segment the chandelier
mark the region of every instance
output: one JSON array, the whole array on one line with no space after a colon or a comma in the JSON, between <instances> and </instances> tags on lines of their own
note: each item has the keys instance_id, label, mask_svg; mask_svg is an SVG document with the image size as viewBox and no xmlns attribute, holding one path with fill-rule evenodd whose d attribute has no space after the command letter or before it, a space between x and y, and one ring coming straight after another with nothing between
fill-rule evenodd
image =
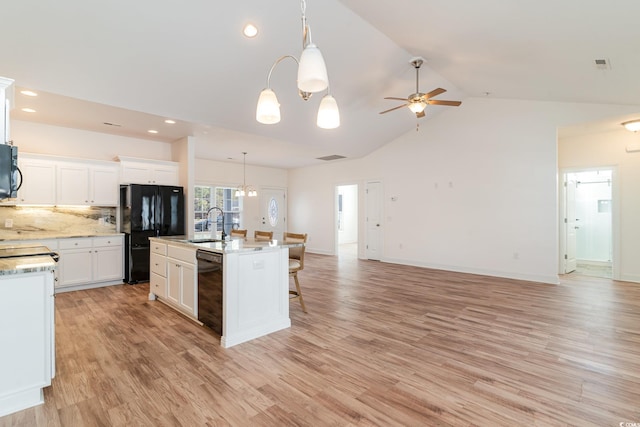
<instances>
[{"instance_id":1,"label":"chandelier","mask_svg":"<svg viewBox=\"0 0 640 427\"><path fill-rule=\"evenodd\" d=\"M246 156L247 152L243 152L243 185L239 186L235 192L235 197L244 197L245 195L249 197L253 197L257 196L257 192L254 187L246 185Z\"/></svg>"},{"instance_id":2,"label":"chandelier","mask_svg":"<svg viewBox=\"0 0 640 427\"><path fill-rule=\"evenodd\" d=\"M333 129L340 126L340 118L337 103L330 91L326 66L321 52L312 41L310 29L306 21L306 1L301 0L302 22L302 45L303 49L299 61L295 56L289 55L282 56L275 61L268 74L266 87L260 93L256 110L256 121L265 124L274 124L280 122L280 105L276 96L270 85L270 79L273 71L277 64L287 58L293 59L298 65L297 84L299 96L305 101L309 99L313 93L327 91L320 103L316 123L318 127L326 129Z\"/></svg>"}]
</instances>

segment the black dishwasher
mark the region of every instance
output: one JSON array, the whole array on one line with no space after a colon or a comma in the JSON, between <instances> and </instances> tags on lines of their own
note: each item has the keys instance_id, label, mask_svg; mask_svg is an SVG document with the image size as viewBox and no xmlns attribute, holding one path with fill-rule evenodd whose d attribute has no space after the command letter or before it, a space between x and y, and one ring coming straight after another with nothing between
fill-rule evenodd
<instances>
[{"instance_id":1,"label":"black dishwasher","mask_svg":"<svg viewBox=\"0 0 640 427\"><path fill-rule=\"evenodd\" d=\"M212 329L218 334L222 336L223 308L223 259L221 254L198 250L196 256L198 266L198 320Z\"/></svg>"}]
</instances>

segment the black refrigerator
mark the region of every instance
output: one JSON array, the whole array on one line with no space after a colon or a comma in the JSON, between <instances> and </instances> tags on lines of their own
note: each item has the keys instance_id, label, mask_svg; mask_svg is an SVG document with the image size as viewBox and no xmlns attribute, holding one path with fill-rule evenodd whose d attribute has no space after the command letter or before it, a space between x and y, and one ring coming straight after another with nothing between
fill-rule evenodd
<instances>
[{"instance_id":1,"label":"black refrigerator","mask_svg":"<svg viewBox=\"0 0 640 427\"><path fill-rule=\"evenodd\" d=\"M149 280L150 237L181 235L185 235L184 208L184 194L183 187L167 186L130 184L120 186L120 222L121 232L125 233L125 282L132 284Z\"/></svg>"}]
</instances>

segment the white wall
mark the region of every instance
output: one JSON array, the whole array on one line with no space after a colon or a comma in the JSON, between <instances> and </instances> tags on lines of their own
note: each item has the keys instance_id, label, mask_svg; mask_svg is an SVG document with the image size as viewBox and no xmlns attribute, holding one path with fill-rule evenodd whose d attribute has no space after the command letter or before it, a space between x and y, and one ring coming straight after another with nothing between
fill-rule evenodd
<instances>
[{"instance_id":1,"label":"white wall","mask_svg":"<svg viewBox=\"0 0 640 427\"><path fill-rule=\"evenodd\" d=\"M286 169L263 167L246 164L246 183L255 187L258 192L258 197L244 197L243 206L243 222L240 227L248 229L251 236L254 230L261 229L261 188L265 187L286 189L288 184L288 174ZM195 185L223 185L235 188L243 183L243 167L242 163L221 162L196 158L195 163Z\"/></svg>"},{"instance_id":2,"label":"white wall","mask_svg":"<svg viewBox=\"0 0 640 427\"><path fill-rule=\"evenodd\" d=\"M619 214L619 238L620 242L619 259L615 259L621 280L640 282L640 263L637 258L640 253L640 224L638 220L640 216L640 152L627 153L625 147L630 144L637 144L640 140L640 134L629 132L620 126L620 130L565 138L559 141L558 148L558 159L559 167L564 169L597 167L610 166L617 167L617 172L613 179L618 179L620 209Z\"/></svg>"},{"instance_id":3,"label":"white wall","mask_svg":"<svg viewBox=\"0 0 640 427\"><path fill-rule=\"evenodd\" d=\"M335 245L333 232L334 188L337 183L358 181L362 185L366 180L381 179L384 188L383 261L393 262L554 283L558 282L557 159L556 135L557 127L631 112L639 107L610 106L471 98L458 108L451 108L430 120L422 122L419 132L413 130L362 159L292 170L289 177L289 227L309 233L309 252L333 253ZM360 213L360 229L364 231L364 213ZM360 242L366 243L361 231Z\"/></svg>"},{"instance_id":4,"label":"white wall","mask_svg":"<svg viewBox=\"0 0 640 427\"><path fill-rule=\"evenodd\" d=\"M171 143L166 143L148 140L117 136L94 132L22 121L11 120L11 133L14 143L18 148L19 152L45 154L112 161L117 155L159 160L172 160Z\"/></svg>"}]
</instances>

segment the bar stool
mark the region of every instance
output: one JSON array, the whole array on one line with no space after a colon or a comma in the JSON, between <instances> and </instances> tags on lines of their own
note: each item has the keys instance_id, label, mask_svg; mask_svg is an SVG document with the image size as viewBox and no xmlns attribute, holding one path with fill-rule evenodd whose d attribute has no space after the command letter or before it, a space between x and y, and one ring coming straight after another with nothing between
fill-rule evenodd
<instances>
[{"instance_id":1,"label":"bar stool","mask_svg":"<svg viewBox=\"0 0 640 427\"><path fill-rule=\"evenodd\" d=\"M257 241L271 241L273 238L273 232L271 231L262 231L256 230L254 233L254 239Z\"/></svg>"},{"instance_id":2,"label":"bar stool","mask_svg":"<svg viewBox=\"0 0 640 427\"><path fill-rule=\"evenodd\" d=\"M239 237L246 238L247 234L247 230L245 229L232 229L230 235L232 237Z\"/></svg>"},{"instance_id":3,"label":"bar stool","mask_svg":"<svg viewBox=\"0 0 640 427\"><path fill-rule=\"evenodd\" d=\"M302 245L297 247L289 247L289 276L293 276L296 288L296 290L289 290L290 300L299 299L303 312L307 313L302 295L297 273L304 269L304 262L305 246L307 239L307 234L289 233L284 231L283 236L283 243L302 243Z\"/></svg>"}]
</instances>

